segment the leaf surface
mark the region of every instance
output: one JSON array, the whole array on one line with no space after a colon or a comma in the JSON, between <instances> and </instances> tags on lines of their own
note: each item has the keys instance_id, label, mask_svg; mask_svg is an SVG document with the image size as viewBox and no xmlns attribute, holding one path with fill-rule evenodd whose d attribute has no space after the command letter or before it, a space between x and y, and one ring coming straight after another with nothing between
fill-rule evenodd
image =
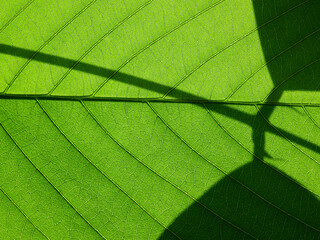
<instances>
[{"instance_id":1,"label":"leaf surface","mask_svg":"<svg viewBox=\"0 0 320 240\"><path fill-rule=\"evenodd\" d=\"M255 0L175 1L155 0L123 1L115 0L71 1L18 0L1 2L0 7L0 207L0 239L320 239L320 188L319 184L320 160L319 149L320 117L319 111L320 97L320 47L320 3L316 0L270 1Z\"/></svg>"}]
</instances>

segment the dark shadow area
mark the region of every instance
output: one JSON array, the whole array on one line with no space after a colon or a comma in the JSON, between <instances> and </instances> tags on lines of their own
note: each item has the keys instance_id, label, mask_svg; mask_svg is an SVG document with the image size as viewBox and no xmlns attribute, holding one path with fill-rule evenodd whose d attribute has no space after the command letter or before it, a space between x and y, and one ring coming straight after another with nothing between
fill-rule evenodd
<instances>
[{"instance_id":1,"label":"dark shadow area","mask_svg":"<svg viewBox=\"0 0 320 240\"><path fill-rule=\"evenodd\" d=\"M112 79L152 91L163 94L169 91L173 87L168 86L131 75L119 72L115 74L114 70L105 68L90 64L79 62L79 63L75 60L59 57L52 55L25 49L2 44L0 44L0 53L24 58L28 59L34 55L37 56L32 60L68 68L75 65L74 70L92 74L104 77L113 75ZM223 104L223 108L216 108L211 110L225 115L236 120L240 121L245 118L253 118L255 117L242 112ZM279 131L292 141L310 149L316 149L318 146L280 128L270 129L273 134L279 135ZM175 97L176 95L181 97L183 95L186 100L195 99L202 102L210 101L204 98L200 98L193 94L177 89L173 92L170 92L169 96ZM266 111L263 111L267 119L270 108ZM28 98L28 96L21 95L19 98ZM36 95L30 97L33 98L38 96ZM249 125L249 122L243 122ZM13 97L9 93L9 97ZM6 95L2 95L2 97L6 97ZM269 108L261 107L267 109Z\"/></svg>"},{"instance_id":2,"label":"dark shadow area","mask_svg":"<svg viewBox=\"0 0 320 240\"><path fill-rule=\"evenodd\" d=\"M318 78L311 77L307 78L293 78L304 70L313 71L313 76L316 76L320 69L320 67L314 67L316 62L320 57L320 34L319 30L320 24L320 1L314 0L305 1L299 0L288 1L284 0L270 1L253 0L256 20L258 26L262 25L275 15L279 15L289 9L293 9L275 21L268 24L259 30L259 35L263 51L269 72L272 78L274 88L265 100L267 102L278 102L285 91L318 91L320 86L320 82ZM263 139L259 144L255 144L255 152L263 156L269 154L264 152L264 136L261 137L261 133L257 130L253 132L253 142L257 139ZM266 119L269 119L274 109L262 106L261 110ZM288 49L289 46L294 46L287 51L283 53L283 50Z\"/></svg>"},{"instance_id":3,"label":"dark shadow area","mask_svg":"<svg viewBox=\"0 0 320 240\"><path fill-rule=\"evenodd\" d=\"M203 208L200 204L194 203L185 211L170 225L169 229L174 232L183 239L237 239L275 239L302 240L320 239L320 232L314 229L320 227L320 203L314 196L285 177L267 166L260 161L253 161L233 172L230 177L226 177L215 185L202 196L198 201L220 216L226 219L234 225L251 234L254 238L249 235L242 232ZM232 178L239 179L249 188L254 190L259 193L259 197L233 180ZM261 197L271 202L279 208L279 210L261 199ZM303 223L284 213L284 211L300 219ZM165 234L159 239L166 239Z\"/></svg>"},{"instance_id":4,"label":"dark shadow area","mask_svg":"<svg viewBox=\"0 0 320 240\"><path fill-rule=\"evenodd\" d=\"M110 77L114 80L143 88L159 93L163 93L168 92L172 87L164 85L145 79L141 78L131 75L119 72L109 69L86 63L76 61L71 59L65 58L43 53L12 46L4 44L0 44L0 53L28 59L32 58L34 56L32 61L37 61L66 68L67 69L73 68L73 70L87 73L107 78ZM191 97L196 98L196 96L191 94L186 95ZM178 92L173 94L180 94L184 92L180 91L176 91Z\"/></svg>"},{"instance_id":5,"label":"dark shadow area","mask_svg":"<svg viewBox=\"0 0 320 240\"><path fill-rule=\"evenodd\" d=\"M253 237L261 239L307 239L305 240L320 239L320 203L316 197L295 182L287 175L272 168L263 162L263 157L269 155L265 150L265 133L270 132L278 136L287 138L291 141L312 150L320 150L318 146L280 128L272 127L266 123L275 109L271 106L262 105L257 116L244 113L225 105L215 104L206 104L208 109L249 125L253 128L254 155L259 158L252 157L252 161L231 173L211 188L195 203L187 209L168 227L182 239L249 239ZM320 25L320 1L316 0L303 1L299 0L253 0L256 18L257 26L265 25L259 29L259 34L263 51L274 86L272 93L266 101L277 102L285 91L318 91L320 82L315 78L306 79L294 78L290 77L304 69L310 68L315 71L312 64L320 57L320 34L316 32ZM159 93L164 94L170 91L171 87L134 76L90 64L79 62L73 60L2 44L0 44L0 53L29 59L34 56L33 61L38 61L108 78ZM204 102L209 101L189 93L176 89L168 94L172 97L182 97L188 99L196 99ZM165 231L160 239L165 239L172 233ZM264 24L277 16L281 16L270 23ZM284 50L294 45L294 47L282 54Z\"/></svg>"},{"instance_id":6,"label":"dark shadow area","mask_svg":"<svg viewBox=\"0 0 320 240\"><path fill-rule=\"evenodd\" d=\"M212 187L195 203L188 207L168 228L183 239L250 239L254 238L261 239L306 239L320 239L320 203L317 197L296 183L294 179L279 170L275 169L264 163L262 159L265 150L256 147L254 154L259 157L252 156L253 161L234 171ZM282 129L272 127L264 120L264 114L272 111L273 106L265 106L261 108L262 112L256 115L250 115L225 105L205 104L209 111L221 114L251 126L259 137L253 144L262 145L265 133L269 132L281 137L285 137L300 144L305 144L314 151L319 152L319 146L298 138ZM232 157L232 161L236 161L233 156L229 157L226 152L226 162ZM166 233L159 239L167 239ZM282 159L273 159L278 162ZM219 217L215 216L212 212L216 213ZM228 220L227 222L218 217ZM208 211L204 206L213 212ZM246 234L242 231L250 233Z\"/></svg>"},{"instance_id":7,"label":"dark shadow area","mask_svg":"<svg viewBox=\"0 0 320 240\"><path fill-rule=\"evenodd\" d=\"M249 239L253 237L259 239L286 239L290 240L297 239L320 239L320 202L314 195L300 186L284 173L271 168L255 157L253 157L253 161L236 170L215 185L202 196L198 201L229 222L218 220L214 214L209 215L209 211L204 209L199 203L194 203L179 216L168 228L174 232L183 239ZM318 31L320 24L320 1L302 1L298 0L290 1L283 0L271 1L253 0L257 26L261 26L269 20L292 8L288 13L259 29L260 40L269 71L271 75L274 87L266 102L277 102L285 91L318 91L320 82L318 78L293 78L303 70L308 68L317 73L316 68L311 68L319 60L320 52L320 35ZM269 127L265 128L258 124L254 124L252 137L254 142L254 150L253 154L261 159L269 155L265 150L265 133L268 131L297 143L319 151L318 147L286 131ZM218 107L211 104L210 111L219 112L237 120L248 119L247 125L253 122L250 118L254 117L226 107ZM272 106L263 105L256 117L267 122L274 110ZM289 46L295 46L283 53ZM165 232L160 239L166 239ZM240 181L244 186L240 185L236 180ZM232 230L230 222L234 226Z\"/></svg>"},{"instance_id":8,"label":"dark shadow area","mask_svg":"<svg viewBox=\"0 0 320 240\"><path fill-rule=\"evenodd\" d=\"M163 94L169 91L173 87L168 86L131 75L119 72L116 75L114 70L105 68L90 64L79 62L79 63L75 60L59 57L52 55L20 48L2 44L0 44L0 53L11 55L28 59L36 54L36 58L32 60L68 68L75 65L74 70L92 74L104 77L113 75L112 79L152 91ZM290 133L283 129L275 127L275 129L264 129L264 131L269 131L279 136L279 132L288 138L293 142L310 149L316 149L318 146L291 133ZM248 118L253 118L256 116L252 116L232 108L224 104L222 108L215 108L210 110L220 113L236 120L241 121L249 125L250 125L250 122L245 122L241 119ZM173 97L178 96L185 96L185 100L196 99L202 102L210 101L204 98L200 98L193 94L177 89L168 95ZM269 108L262 105L261 109L267 119L270 115L273 108ZM28 96L21 95L17 98L28 98ZM33 98L41 96L34 95L29 97ZM14 97L9 94L9 98ZM2 95L2 97L6 97L6 95ZM261 132L259 129L258 133ZM65 99L70 99L66 97Z\"/></svg>"},{"instance_id":9,"label":"dark shadow area","mask_svg":"<svg viewBox=\"0 0 320 240\"><path fill-rule=\"evenodd\" d=\"M172 86L165 85L132 75L124 73L119 72L114 70L82 62L49 54L38 52L18 47L16 47L4 44L0 44L0 53L17 57L28 59L28 60L32 58L32 61L36 61L46 63L53 65L62 67L68 69L72 68L72 70L92 74L94 75L112 79L117 81L158 93L164 94L168 92L172 89ZM196 95L177 89L169 94L172 97L177 97L181 98L181 96L185 99L197 99L194 101L202 101L207 100ZM11 95L2 92L0 95ZM83 97L91 97L91 95ZM72 100L72 97L68 98ZM68 99L67 95L65 98ZM23 94L20 95L23 97Z\"/></svg>"},{"instance_id":10,"label":"dark shadow area","mask_svg":"<svg viewBox=\"0 0 320 240\"><path fill-rule=\"evenodd\" d=\"M320 2L315 0L297 0L285 1L287 0L270 1L252 0L254 7L257 26L260 26L276 16L281 16L258 30L261 44L268 69L272 79L275 90L270 98L273 101L279 99L284 91L315 91L319 90L320 83L318 79L312 76L307 79L293 78L302 71L305 70L319 71L317 67L313 65L320 57L320 18L319 14L320 8Z\"/></svg>"}]
</instances>

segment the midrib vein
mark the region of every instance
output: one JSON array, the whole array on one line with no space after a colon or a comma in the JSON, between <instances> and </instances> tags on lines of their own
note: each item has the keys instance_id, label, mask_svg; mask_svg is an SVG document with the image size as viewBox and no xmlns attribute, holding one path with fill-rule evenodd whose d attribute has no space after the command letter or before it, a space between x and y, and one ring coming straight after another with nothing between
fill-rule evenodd
<instances>
[{"instance_id":1,"label":"midrib vein","mask_svg":"<svg viewBox=\"0 0 320 240\"><path fill-rule=\"evenodd\" d=\"M202 99L172 99L150 98L134 98L112 97L93 97L71 96L60 95L55 96L51 96L32 94L9 94L1 95L0 93L0 99L9 99L16 100L33 99L58 101L61 100L86 101L103 101L108 102L106 101L115 102L142 102L144 103L149 102L172 103L188 103L201 104L206 103L226 105L234 105L265 106L263 105L278 107L276 106L302 107L300 106L311 107L320 107L320 101L315 103L305 102L300 103L296 102L291 103L289 102L278 102L246 101L229 101L227 102L223 100L209 100L201 98Z\"/></svg>"}]
</instances>

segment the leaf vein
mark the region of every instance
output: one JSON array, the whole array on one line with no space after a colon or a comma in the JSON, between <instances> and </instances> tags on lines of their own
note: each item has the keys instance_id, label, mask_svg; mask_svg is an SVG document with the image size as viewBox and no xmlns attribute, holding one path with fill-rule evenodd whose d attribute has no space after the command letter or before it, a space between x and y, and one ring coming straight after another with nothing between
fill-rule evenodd
<instances>
[{"instance_id":1,"label":"leaf vein","mask_svg":"<svg viewBox=\"0 0 320 240\"><path fill-rule=\"evenodd\" d=\"M266 118L260 110L258 106L256 104L255 106L256 108L259 113L262 117L267 123L270 126L277 132L293 146L302 153L310 159L312 160L319 165L320 165L320 163L314 158L308 154L303 150L300 148L287 137Z\"/></svg>"},{"instance_id":2,"label":"leaf vein","mask_svg":"<svg viewBox=\"0 0 320 240\"><path fill-rule=\"evenodd\" d=\"M318 129L320 129L320 126L318 124L307 110L305 107L306 106L302 106L303 109L309 118Z\"/></svg>"},{"instance_id":3,"label":"leaf vein","mask_svg":"<svg viewBox=\"0 0 320 240\"><path fill-rule=\"evenodd\" d=\"M125 22L136 14L141 10L151 3L151 2L155 0L149 0L126 17L121 21L105 34L97 41L86 50L81 56L74 64L71 68L69 68L67 72L66 72L46 95L50 96L54 91L64 80L79 63L98 45L113 32L120 26L125 23Z\"/></svg>"},{"instance_id":4,"label":"leaf vein","mask_svg":"<svg viewBox=\"0 0 320 240\"><path fill-rule=\"evenodd\" d=\"M2 191L7 198L8 199L9 199L12 204L17 208L19 212L21 212L24 217L30 222L33 227L45 237L48 239L49 239L47 235L46 237L46 234L41 231L32 221L26 214L13 200L4 190L0 185L0 191Z\"/></svg>"},{"instance_id":5,"label":"leaf vein","mask_svg":"<svg viewBox=\"0 0 320 240\"><path fill-rule=\"evenodd\" d=\"M136 204L146 213L160 225L165 229L172 233L173 235L179 239L180 239L176 234L169 229L155 217L139 203L131 196L119 185L112 179L103 172L98 166L81 151L71 140L61 129L55 122L43 106L38 100L36 100L38 104L48 118L56 128L66 140L70 143L72 147L84 157L88 162L106 178L127 197Z\"/></svg>"},{"instance_id":6,"label":"leaf vein","mask_svg":"<svg viewBox=\"0 0 320 240\"><path fill-rule=\"evenodd\" d=\"M145 163L136 156L122 145L103 125L101 123L84 103L82 100L81 102L83 106L89 114L104 132L115 142L126 152L137 161L145 167L163 180L168 183L181 192L190 198L195 202L201 206L206 210L213 214L224 221L230 224L234 227L232 223L231 223L215 212L207 206L203 204L191 195L165 177L160 174Z\"/></svg>"},{"instance_id":7,"label":"leaf vein","mask_svg":"<svg viewBox=\"0 0 320 240\"><path fill-rule=\"evenodd\" d=\"M24 7L11 18L0 30L0 33L12 23L21 13L31 5L34 1L35 0L31 0L31 1L27 3Z\"/></svg>"},{"instance_id":8,"label":"leaf vein","mask_svg":"<svg viewBox=\"0 0 320 240\"><path fill-rule=\"evenodd\" d=\"M309 34L295 43L279 53L279 54L276 55L262 65L248 77L241 83L237 86L235 90L229 95L228 94L227 98L224 100L227 101L247 82L260 71L270 63L283 54L293 48L307 39L320 31L320 27L313 32L310 34ZM282 83L278 84L281 85ZM267 98L266 96L265 100Z\"/></svg>"},{"instance_id":9,"label":"leaf vein","mask_svg":"<svg viewBox=\"0 0 320 240\"><path fill-rule=\"evenodd\" d=\"M84 218L81 214L72 204L54 185L50 180L40 169L31 159L20 146L17 142L9 132L0 121L1 128L2 127L11 139L21 152L27 159L31 164L40 174L56 191L67 203L88 225L98 234L104 239L106 239L97 229L93 227L89 221Z\"/></svg>"},{"instance_id":10,"label":"leaf vein","mask_svg":"<svg viewBox=\"0 0 320 240\"><path fill-rule=\"evenodd\" d=\"M148 102L147 103L147 104L150 108L161 121L173 134L177 137L189 148L199 156L215 168L221 172L225 175L229 177L233 180L242 185L243 185L230 175L222 169L209 160L199 152L195 149L189 144L172 128L160 115L152 105ZM254 236L237 226L223 218L220 218L225 221L244 233L254 238L255 238Z\"/></svg>"},{"instance_id":11,"label":"leaf vein","mask_svg":"<svg viewBox=\"0 0 320 240\"><path fill-rule=\"evenodd\" d=\"M115 75L126 65L140 54L153 45L170 34L178 29L184 25L195 19L206 12L212 9L216 6L225 1L227 0L221 0L199 12L193 16L184 21L169 31L164 34L160 36L140 50L134 54L129 58L121 65L93 92L90 96L94 97L107 82Z\"/></svg>"},{"instance_id":12,"label":"leaf vein","mask_svg":"<svg viewBox=\"0 0 320 240\"><path fill-rule=\"evenodd\" d=\"M161 97L164 98L168 95L182 83L188 78L195 72L207 63L217 56L222 53L226 50L234 45L247 37L261 28L269 24L279 18L285 15L291 11L308 2L312 0L308 0L295 6L284 12L272 19L263 24L258 27L253 29L247 33L229 44L212 55L207 59L203 62L201 63L197 66L190 72L186 75L178 82L166 93ZM229 98L228 96L226 100Z\"/></svg>"},{"instance_id":13,"label":"leaf vein","mask_svg":"<svg viewBox=\"0 0 320 240\"><path fill-rule=\"evenodd\" d=\"M288 213L273 204L261 196L253 190L245 185L241 182L226 172L221 168L212 162L199 152L195 149L180 136L159 114L152 105L148 102L147 103L152 110L159 118L169 129L172 132L187 146L197 154L203 159L218 170L231 179L236 182L249 191L254 195L255 195L259 198L278 210L279 210L287 215L300 222L316 231L320 232L318 229L308 224Z\"/></svg>"},{"instance_id":14,"label":"leaf vein","mask_svg":"<svg viewBox=\"0 0 320 240\"><path fill-rule=\"evenodd\" d=\"M285 79L281 82L275 87L272 90L262 101L263 102L269 101L267 100L269 99L271 95L273 95L276 91L278 89L285 83L301 72L314 64L315 64L320 61L320 58L317 59L306 65L301 68L292 74L287 78Z\"/></svg>"},{"instance_id":15,"label":"leaf vein","mask_svg":"<svg viewBox=\"0 0 320 240\"><path fill-rule=\"evenodd\" d=\"M45 41L25 63L19 70L12 79L9 83L5 89L2 93L3 94L5 94L9 89L15 81L24 70L29 64L44 47L50 42L62 31L71 23L78 17L83 13L97 1L98 0L93 0L79 12L75 15L53 34L49 39Z\"/></svg>"},{"instance_id":16,"label":"leaf vein","mask_svg":"<svg viewBox=\"0 0 320 240\"><path fill-rule=\"evenodd\" d=\"M290 181L296 184L300 187L309 192L311 191L307 189L294 180L283 174L271 165L267 163L264 162L263 159L258 156L252 152L245 146L232 135L217 119L212 112L211 113L205 104L203 104L207 112L210 116L226 134L230 137L255 158L261 161L273 170L289 180ZM319 232L320 232L320 230L306 223L300 219L289 213L283 210L279 207L275 205L271 202L261 196L253 190L252 190L243 184L239 182L239 183L255 195L256 195L260 198L268 203L273 207L296 220L305 225ZM312 192L314 194L318 196L318 195Z\"/></svg>"}]
</instances>

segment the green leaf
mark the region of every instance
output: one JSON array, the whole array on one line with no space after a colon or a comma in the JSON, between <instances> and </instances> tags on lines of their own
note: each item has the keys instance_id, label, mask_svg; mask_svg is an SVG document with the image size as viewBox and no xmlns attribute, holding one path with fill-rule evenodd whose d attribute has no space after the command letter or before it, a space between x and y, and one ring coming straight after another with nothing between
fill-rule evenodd
<instances>
[{"instance_id":1,"label":"green leaf","mask_svg":"<svg viewBox=\"0 0 320 240\"><path fill-rule=\"evenodd\" d=\"M35 0L16 0L0 2L0 239L291 239L320 239L320 156L319 151L320 111L320 2L316 0L198 0L134 0L53 1Z\"/></svg>"}]
</instances>

